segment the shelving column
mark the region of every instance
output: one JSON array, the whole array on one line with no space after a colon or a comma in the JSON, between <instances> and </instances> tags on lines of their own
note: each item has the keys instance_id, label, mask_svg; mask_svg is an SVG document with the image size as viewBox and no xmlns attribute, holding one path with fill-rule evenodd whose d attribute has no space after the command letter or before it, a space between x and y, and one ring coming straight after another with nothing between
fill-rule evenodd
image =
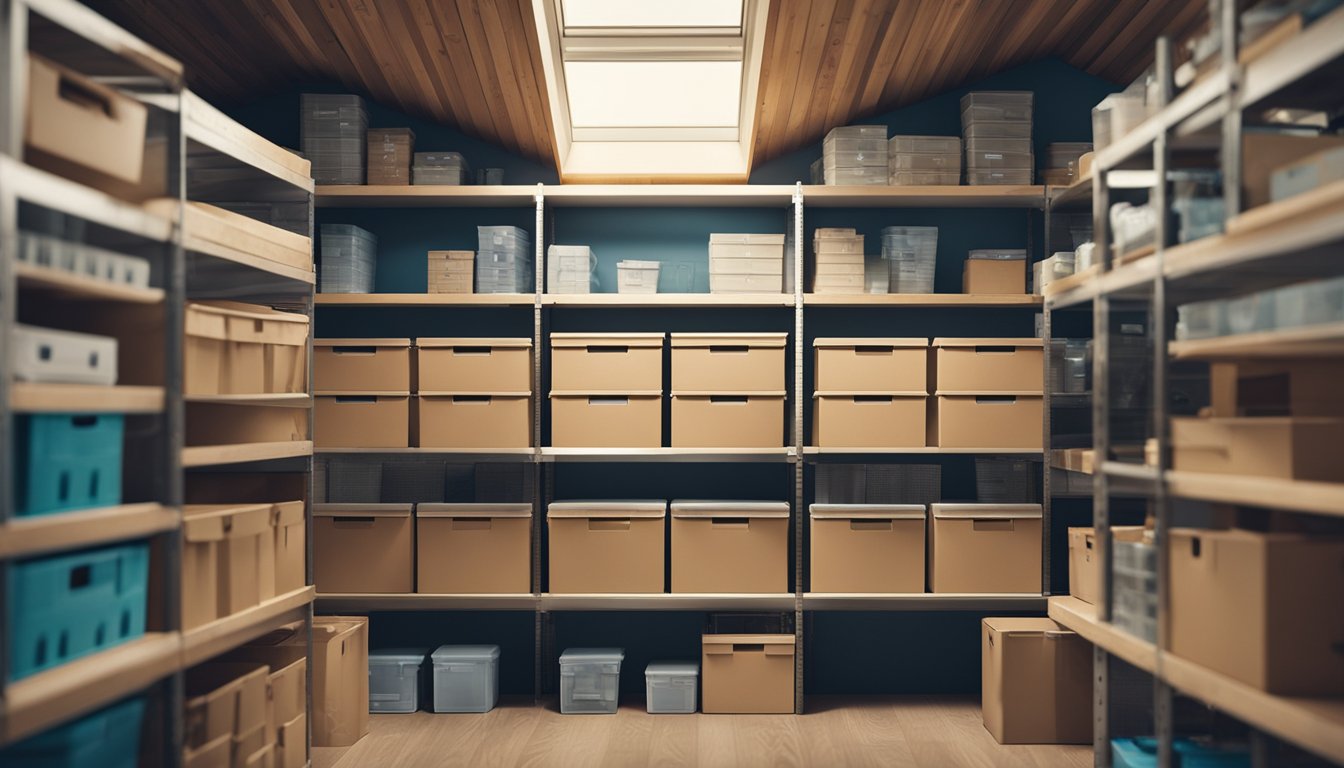
<instances>
[{"instance_id":1,"label":"shelving column","mask_svg":"<svg viewBox=\"0 0 1344 768\"><path fill-rule=\"evenodd\" d=\"M794 312L794 364L791 396L793 404L792 427L794 455L791 467L793 481L794 555L795 579L795 714L803 714L805 710L804 673L805 649L803 599L805 587L804 539L807 527L807 517L805 504L803 451L804 441L804 394L803 390L804 342L804 310L803 299L804 277L803 223L804 197L801 182L796 182L792 197Z\"/></svg>"}]
</instances>

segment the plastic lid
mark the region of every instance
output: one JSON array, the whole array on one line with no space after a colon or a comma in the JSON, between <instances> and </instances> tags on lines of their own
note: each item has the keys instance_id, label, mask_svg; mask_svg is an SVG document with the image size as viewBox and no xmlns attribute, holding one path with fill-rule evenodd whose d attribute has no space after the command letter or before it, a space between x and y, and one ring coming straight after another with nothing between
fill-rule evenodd
<instances>
[{"instance_id":1,"label":"plastic lid","mask_svg":"<svg viewBox=\"0 0 1344 768\"><path fill-rule=\"evenodd\" d=\"M815 503L809 507L811 517L823 519L925 519L926 507L920 504L837 504Z\"/></svg>"},{"instance_id":2,"label":"plastic lid","mask_svg":"<svg viewBox=\"0 0 1344 768\"><path fill-rule=\"evenodd\" d=\"M421 518L527 518L532 516L532 505L528 503L421 503L416 506L416 517Z\"/></svg>"},{"instance_id":3,"label":"plastic lid","mask_svg":"<svg viewBox=\"0 0 1344 768\"><path fill-rule=\"evenodd\" d=\"M616 517L662 518L666 514L667 502L662 500L589 500L583 501L552 502L548 507L547 516L553 518L583 518L609 516Z\"/></svg>"},{"instance_id":4,"label":"plastic lid","mask_svg":"<svg viewBox=\"0 0 1344 768\"><path fill-rule=\"evenodd\" d=\"M464 337L449 337L447 338L417 338L415 342L416 346L425 348L486 347L530 348L532 344L531 338L517 338L487 337L476 338Z\"/></svg>"},{"instance_id":5,"label":"plastic lid","mask_svg":"<svg viewBox=\"0 0 1344 768\"><path fill-rule=\"evenodd\" d=\"M695 662L660 661L649 662L646 668L646 676L659 675L673 677L694 677L699 675L699 663Z\"/></svg>"},{"instance_id":6,"label":"plastic lid","mask_svg":"<svg viewBox=\"0 0 1344 768\"><path fill-rule=\"evenodd\" d=\"M761 233L711 233L709 241L712 244L739 244L762 245L783 245L785 238L785 234Z\"/></svg>"},{"instance_id":7,"label":"plastic lid","mask_svg":"<svg viewBox=\"0 0 1344 768\"><path fill-rule=\"evenodd\" d=\"M460 661L492 661L498 659L500 655L499 645L442 645L431 654L431 658L434 663Z\"/></svg>"},{"instance_id":8,"label":"plastic lid","mask_svg":"<svg viewBox=\"0 0 1344 768\"><path fill-rule=\"evenodd\" d=\"M413 504L373 503L367 504L313 504L313 516L318 517L410 517Z\"/></svg>"},{"instance_id":9,"label":"plastic lid","mask_svg":"<svg viewBox=\"0 0 1344 768\"><path fill-rule=\"evenodd\" d=\"M570 648L563 651L559 660L561 664L574 663L601 663L620 662L624 657L625 653L623 648Z\"/></svg>"},{"instance_id":10,"label":"plastic lid","mask_svg":"<svg viewBox=\"0 0 1344 768\"><path fill-rule=\"evenodd\" d=\"M369 665L382 664L422 663L428 652L422 648L395 648L371 650L368 653Z\"/></svg>"},{"instance_id":11,"label":"plastic lid","mask_svg":"<svg viewBox=\"0 0 1344 768\"><path fill-rule=\"evenodd\" d=\"M968 258L978 260L1026 260L1026 251L1023 249L978 249L969 251Z\"/></svg>"},{"instance_id":12,"label":"plastic lid","mask_svg":"<svg viewBox=\"0 0 1344 768\"><path fill-rule=\"evenodd\" d=\"M1025 519L1042 517L1042 508L1040 504L1003 504L981 503L936 503L931 505L931 512L935 518L946 519Z\"/></svg>"}]
</instances>

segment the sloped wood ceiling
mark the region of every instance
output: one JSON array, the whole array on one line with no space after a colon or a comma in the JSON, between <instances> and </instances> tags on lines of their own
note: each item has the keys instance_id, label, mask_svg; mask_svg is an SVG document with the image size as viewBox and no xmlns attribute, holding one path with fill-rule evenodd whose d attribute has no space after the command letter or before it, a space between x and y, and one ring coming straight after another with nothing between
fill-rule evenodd
<instances>
[{"instance_id":1,"label":"sloped wood ceiling","mask_svg":"<svg viewBox=\"0 0 1344 768\"><path fill-rule=\"evenodd\" d=\"M333 81L410 114L439 121L533 159L554 164L555 148L531 0L88 0L90 5L186 63L189 85L208 99L227 106L308 83ZM1179 39L1202 23L1207 0L771 0L757 108L754 162L760 163L819 140L829 128L888 111L1022 63L1051 56L1116 83L1128 83L1152 61L1154 40L1165 32Z\"/></svg>"}]
</instances>

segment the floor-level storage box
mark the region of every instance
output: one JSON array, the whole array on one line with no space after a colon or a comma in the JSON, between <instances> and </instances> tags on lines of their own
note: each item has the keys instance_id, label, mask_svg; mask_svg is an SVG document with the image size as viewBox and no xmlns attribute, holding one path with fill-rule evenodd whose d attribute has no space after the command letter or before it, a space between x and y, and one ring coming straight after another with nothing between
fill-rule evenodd
<instances>
[{"instance_id":1,"label":"floor-level storage box","mask_svg":"<svg viewBox=\"0 0 1344 768\"><path fill-rule=\"evenodd\" d=\"M1090 743L1092 739L1092 647L1085 639L1047 618L1021 617L1017 618L985 618L982 622L982 711L985 728L1002 744Z\"/></svg>"},{"instance_id":2,"label":"floor-level storage box","mask_svg":"<svg viewBox=\"0 0 1344 768\"><path fill-rule=\"evenodd\" d=\"M116 89L97 82L40 56L29 54L27 58L27 78L28 98L24 136L25 159L35 165L95 186L108 186L107 182L139 184L142 180L148 110L144 104Z\"/></svg>"},{"instance_id":3,"label":"floor-level storage box","mask_svg":"<svg viewBox=\"0 0 1344 768\"><path fill-rule=\"evenodd\" d=\"M663 384L662 369L664 333L551 333L550 337L551 349L551 388L553 392L609 393L622 394L641 392L661 393Z\"/></svg>"},{"instance_id":4,"label":"floor-level storage box","mask_svg":"<svg viewBox=\"0 0 1344 768\"><path fill-rule=\"evenodd\" d=\"M814 408L813 443L819 447L838 448L877 448L922 447L926 445L927 394L918 393L862 394L839 392L818 392L815 396Z\"/></svg>"},{"instance_id":5,"label":"floor-level storage box","mask_svg":"<svg viewBox=\"0 0 1344 768\"><path fill-rule=\"evenodd\" d=\"M926 508L919 504L816 504L810 506L810 542L811 550L810 591L837 593L924 593L925 586Z\"/></svg>"},{"instance_id":6,"label":"floor-level storage box","mask_svg":"<svg viewBox=\"0 0 1344 768\"><path fill-rule=\"evenodd\" d=\"M313 620L312 648L313 668L312 695L313 746L350 746L368 732L368 617L316 616ZM303 643L305 638L296 634L292 641Z\"/></svg>"},{"instance_id":7,"label":"floor-level storage box","mask_svg":"<svg viewBox=\"0 0 1344 768\"><path fill-rule=\"evenodd\" d=\"M612 394L584 394L568 392L552 392L550 397L551 409L551 445L555 447L589 448L594 447L638 448L655 448L662 446L662 400L660 388L636 393Z\"/></svg>"},{"instance_id":8,"label":"floor-level storage box","mask_svg":"<svg viewBox=\"0 0 1344 768\"><path fill-rule=\"evenodd\" d=\"M368 704L370 713L411 713L418 710L420 698L420 682L424 678L423 666L427 653L424 649L386 649L369 651L369 699Z\"/></svg>"},{"instance_id":9,"label":"floor-level storage box","mask_svg":"<svg viewBox=\"0 0 1344 768\"><path fill-rule=\"evenodd\" d=\"M743 394L673 393L671 407L671 446L676 447L701 448L778 448L784 445L785 401L784 391Z\"/></svg>"},{"instance_id":10,"label":"floor-level storage box","mask_svg":"<svg viewBox=\"0 0 1344 768\"><path fill-rule=\"evenodd\" d=\"M498 645L442 645L431 654L433 687L432 708L435 713L483 713L492 710L498 701L498 671L500 652Z\"/></svg>"},{"instance_id":11,"label":"floor-level storage box","mask_svg":"<svg viewBox=\"0 0 1344 768\"><path fill-rule=\"evenodd\" d=\"M1099 596L1102 564L1097 549L1094 529L1090 527L1070 527L1068 531L1069 577L1070 595L1090 604L1096 604ZM1143 542L1145 530L1143 526L1111 526L1110 530L1113 542Z\"/></svg>"},{"instance_id":12,"label":"floor-level storage box","mask_svg":"<svg viewBox=\"0 0 1344 768\"><path fill-rule=\"evenodd\" d=\"M436 504L422 503L416 506L417 592L431 594L521 594L530 592L531 532L532 505L528 503L462 503Z\"/></svg>"},{"instance_id":13,"label":"floor-level storage box","mask_svg":"<svg viewBox=\"0 0 1344 768\"><path fill-rule=\"evenodd\" d=\"M319 448L351 447L356 448L409 448L410 420L409 396L350 395L321 397L314 398L314 445Z\"/></svg>"},{"instance_id":14,"label":"floor-level storage box","mask_svg":"<svg viewBox=\"0 0 1344 768\"><path fill-rule=\"evenodd\" d=\"M929 589L936 593L1040 593L1042 588L1042 507L1037 504L953 504L940 503L931 505L932 520L928 553Z\"/></svg>"},{"instance_id":15,"label":"floor-level storage box","mask_svg":"<svg viewBox=\"0 0 1344 768\"><path fill-rule=\"evenodd\" d=\"M416 343L418 389L419 393L469 393L532 392L531 338L418 338Z\"/></svg>"},{"instance_id":16,"label":"floor-level storage box","mask_svg":"<svg viewBox=\"0 0 1344 768\"><path fill-rule=\"evenodd\" d=\"M673 392L698 392L738 394L781 391L785 388L787 333L671 333L671 388Z\"/></svg>"},{"instance_id":17,"label":"floor-level storage box","mask_svg":"<svg viewBox=\"0 0 1344 768\"><path fill-rule=\"evenodd\" d=\"M741 501L672 501L671 506L671 550L672 556L671 591L675 593L788 593L788 541L790 506L787 502Z\"/></svg>"},{"instance_id":18,"label":"floor-level storage box","mask_svg":"<svg viewBox=\"0 0 1344 768\"><path fill-rule=\"evenodd\" d=\"M272 526L273 506L266 504L240 505L187 505L184 509L184 526L204 540L216 536L215 573L204 573L203 564L211 559L206 551L210 542L188 540L184 546L182 591L184 616L191 615L201 623L231 615L260 603L263 594L262 573L270 575L271 585L264 591L274 593L274 534ZM215 615L207 617L201 605L216 605Z\"/></svg>"},{"instance_id":19,"label":"floor-level storage box","mask_svg":"<svg viewBox=\"0 0 1344 768\"><path fill-rule=\"evenodd\" d=\"M14 375L18 380L34 382L69 383L111 386L116 383L118 339L112 337L70 332L17 324L10 335L10 359Z\"/></svg>"},{"instance_id":20,"label":"floor-level storage box","mask_svg":"<svg viewBox=\"0 0 1344 768\"><path fill-rule=\"evenodd\" d=\"M314 507L313 534L314 580L318 593L409 593L414 591L414 558L412 504L321 504Z\"/></svg>"},{"instance_id":21,"label":"floor-level storage box","mask_svg":"<svg viewBox=\"0 0 1344 768\"><path fill-rule=\"evenodd\" d=\"M186 405L185 446L205 446L254 443L303 441L309 439L309 410L306 403L300 407L250 405L252 404L192 402L189 397Z\"/></svg>"},{"instance_id":22,"label":"floor-level storage box","mask_svg":"<svg viewBox=\"0 0 1344 768\"><path fill-rule=\"evenodd\" d=\"M655 661L648 664L645 671L646 693L646 711L651 714L689 714L697 712L698 694L699 664L692 662Z\"/></svg>"},{"instance_id":23,"label":"floor-level storage box","mask_svg":"<svg viewBox=\"0 0 1344 768\"><path fill-rule=\"evenodd\" d=\"M226 734L235 740L240 740L266 727L269 702L269 668L262 662L216 662L200 665L188 670L185 677L186 695L184 723L186 747L198 750Z\"/></svg>"},{"instance_id":24,"label":"floor-level storage box","mask_svg":"<svg viewBox=\"0 0 1344 768\"><path fill-rule=\"evenodd\" d=\"M1041 449L1043 438L1042 422L1043 414L1043 398L1039 395L967 394L950 395L940 392L937 398L936 427L934 434L937 446L947 448L1006 449Z\"/></svg>"},{"instance_id":25,"label":"floor-level storage box","mask_svg":"<svg viewBox=\"0 0 1344 768\"><path fill-rule=\"evenodd\" d=\"M1171 419L1172 464L1174 470L1330 482L1339 482L1344 466L1338 447L1344 444L1344 419L1325 417L1259 417L1213 418L1180 417Z\"/></svg>"},{"instance_id":26,"label":"floor-level storage box","mask_svg":"<svg viewBox=\"0 0 1344 768\"><path fill-rule=\"evenodd\" d=\"M1171 653L1276 695L1335 696L1344 692L1344 538L1299 533L1263 533L1241 530L1172 529L1169 547Z\"/></svg>"},{"instance_id":27,"label":"floor-level storage box","mask_svg":"<svg viewBox=\"0 0 1344 768\"><path fill-rule=\"evenodd\" d=\"M575 501L551 503L548 508L549 593L664 593L664 524L667 506L665 501Z\"/></svg>"},{"instance_id":28,"label":"floor-level storage box","mask_svg":"<svg viewBox=\"0 0 1344 768\"><path fill-rule=\"evenodd\" d=\"M410 338L369 338L365 339L315 339L313 343L313 388L317 393L360 393L403 394L411 391Z\"/></svg>"},{"instance_id":29,"label":"floor-level storage box","mask_svg":"<svg viewBox=\"0 0 1344 768\"><path fill-rule=\"evenodd\" d=\"M263 306L223 301L187 302L185 313L184 364L183 393L187 395L286 393L301 393L307 390L306 369L309 322L305 315L274 310Z\"/></svg>"},{"instance_id":30,"label":"floor-level storage box","mask_svg":"<svg viewBox=\"0 0 1344 768\"><path fill-rule=\"evenodd\" d=\"M137 697L120 702L67 724L58 726L0 750L0 762L7 768L138 768L141 764L139 760L142 723L146 699ZM224 766L227 766L229 740L225 738Z\"/></svg>"},{"instance_id":31,"label":"floor-level storage box","mask_svg":"<svg viewBox=\"0 0 1344 768\"><path fill-rule=\"evenodd\" d=\"M1043 391L1043 351L1042 340L1038 338L935 338L932 345L937 349L936 368L936 391L986 394L999 393L1038 393Z\"/></svg>"},{"instance_id":32,"label":"floor-level storage box","mask_svg":"<svg viewBox=\"0 0 1344 768\"><path fill-rule=\"evenodd\" d=\"M122 499L122 473L125 418L119 414L38 413L34 414L14 414L14 481L13 498L16 516L38 515L120 504Z\"/></svg>"},{"instance_id":33,"label":"floor-level storage box","mask_svg":"<svg viewBox=\"0 0 1344 768\"><path fill-rule=\"evenodd\" d=\"M814 390L818 392L914 392L925 393L929 392L928 369L928 338L816 338L814 342L815 357Z\"/></svg>"},{"instance_id":34,"label":"floor-level storage box","mask_svg":"<svg viewBox=\"0 0 1344 768\"><path fill-rule=\"evenodd\" d=\"M414 441L418 447L470 449L525 448L532 446L532 399L525 391L488 394L470 394L420 395L416 397L416 435Z\"/></svg>"},{"instance_id":35,"label":"floor-level storage box","mask_svg":"<svg viewBox=\"0 0 1344 768\"><path fill-rule=\"evenodd\" d=\"M308 763L307 745L308 731L306 713L301 713L276 728L276 740L274 744L274 768L304 768Z\"/></svg>"},{"instance_id":36,"label":"floor-level storage box","mask_svg":"<svg viewBox=\"0 0 1344 768\"><path fill-rule=\"evenodd\" d=\"M705 633L702 637L702 711L707 714L792 714L794 710L795 656L795 636L791 634L735 635Z\"/></svg>"},{"instance_id":37,"label":"floor-level storage box","mask_svg":"<svg viewBox=\"0 0 1344 768\"><path fill-rule=\"evenodd\" d=\"M963 294L1023 294L1027 292L1026 280L1027 266L1025 250L999 250L972 250L964 264L963 279Z\"/></svg>"},{"instance_id":38,"label":"floor-level storage box","mask_svg":"<svg viewBox=\"0 0 1344 768\"><path fill-rule=\"evenodd\" d=\"M561 682L560 705L562 714L615 714L618 705L620 669L625 650L617 648L569 648L562 653L559 660Z\"/></svg>"},{"instance_id":39,"label":"floor-level storage box","mask_svg":"<svg viewBox=\"0 0 1344 768\"><path fill-rule=\"evenodd\" d=\"M276 595L283 595L305 587L306 580L305 503L301 500L276 503L272 508L272 527L274 539L275 568L274 577Z\"/></svg>"}]
</instances>

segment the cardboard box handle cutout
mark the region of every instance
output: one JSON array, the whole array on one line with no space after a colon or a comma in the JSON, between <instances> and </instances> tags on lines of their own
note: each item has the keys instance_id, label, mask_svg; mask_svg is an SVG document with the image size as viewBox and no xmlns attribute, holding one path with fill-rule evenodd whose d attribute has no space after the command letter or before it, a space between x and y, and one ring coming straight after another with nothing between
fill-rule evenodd
<instances>
[{"instance_id":1,"label":"cardboard box handle cutout","mask_svg":"<svg viewBox=\"0 0 1344 768\"><path fill-rule=\"evenodd\" d=\"M711 518L710 522L712 526L722 528L737 528L748 529L750 526L750 519L745 517L721 517L717 518Z\"/></svg>"},{"instance_id":2,"label":"cardboard box handle cutout","mask_svg":"<svg viewBox=\"0 0 1344 768\"><path fill-rule=\"evenodd\" d=\"M115 118L115 106L111 99L105 94L73 79L64 72L59 72L58 97L76 108L100 112L108 118Z\"/></svg>"},{"instance_id":3,"label":"cardboard box handle cutout","mask_svg":"<svg viewBox=\"0 0 1344 768\"><path fill-rule=\"evenodd\" d=\"M588 405L602 405L625 406L629 405L629 397L615 397L608 396L604 397L588 397Z\"/></svg>"},{"instance_id":4,"label":"cardboard box handle cutout","mask_svg":"<svg viewBox=\"0 0 1344 768\"><path fill-rule=\"evenodd\" d=\"M708 349L711 354L747 354L750 350L747 345L710 345Z\"/></svg>"},{"instance_id":5,"label":"cardboard box handle cutout","mask_svg":"<svg viewBox=\"0 0 1344 768\"><path fill-rule=\"evenodd\" d=\"M974 348L976 354L1011 354L1017 351L1016 346L1006 345L978 345Z\"/></svg>"},{"instance_id":6,"label":"cardboard box handle cutout","mask_svg":"<svg viewBox=\"0 0 1344 768\"><path fill-rule=\"evenodd\" d=\"M629 345L588 345L585 349L588 354L624 354L629 352Z\"/></svg>"},{"instance_id":7,"label":"cardboard box handle cutout","mask_svg":"<svg viewBox=\"0 0 1344 768\"><path fill-rule=\"evenodd\" d=\"M377 354L377 347L371 346L334 346L330 348L332 354L338 355L359 356L372 356Z\"/></svg>"},{"instance_id":8,"label":"cardboard box handle cutout","mask_svg":"<svg viewBox=\"0 0 1344 768\"><path fill-rule=\"evenodd\" d=\"M890 345L857 345L853 348L856 355L880 355L885 356L894 353L895 347Z\"/></svg>"},{"instance_id":9,"label":"cardboard box handle cutout","mask_svg":"<svg viewBox=\"0 0 1344 768\"><path fill-rule=\"evenodd\" d=\"M335 403L376 403L378 399L376 396L335 396Z\"/></svg>"},{"instance_id":10,"label":"cardboard box handle cutout","mask_svg":"<svg viewBox=\"0 0 1344 768\"><path fill-rule=\"evenodd\" d=\"M487 346L465 346L461 347L452 347L452 354L455 356L461 355L464 356L489 356L492 352L492 348Z\"/></svg>"},{"instance_id":11,"label":"cardboard box handle cutout","mask_svg":"<svg viewBox=\"0 0 1344 768\"><path fill-rule=\"evenodd\" d=\"M628 518L623 519L609 518L590 518L588 522L588 529L591 531L622 531L629 530L631 526L631 520Z\"/></svg>"},{"instance_id":12,"label":"cardboard box handle cutout","mask_svg":"<svg viewBox=\"0 0 1344 768\"><path fill-rule=\"evenodd\" d=\"M870 403L875 404L889 404L893 402L895 396L889 395L855 395L852 401L856 404Z\"/></svg>"},{"instance_id":13,"label":"cardboard box handle cutout","mask_svg":"<svg viewBox=\"0 0 1344 768\"><path fill-rule=\"evenodd\" d=\"M709 400L710 404L727 405L746 405L749 401L748 396L724 395L710 395Z\"/></svg>"},{"instance_id":14,"label":"cardboard box handle cutout","mask_svg":"<svg viewBox=\"0 0 1344 768\"><path fill-rule=\"evenodd\" d=\"M451 399L455 403L482 403L487 404L491 402L493 397L489 395L453 395Z\"/></svg>"},{"instance_id":15,"label":"cardboard box handle cutout","mask_svg":"<svg viewBox=\"0 0 1344 768\"><path fill-rule=\"evenodd\" d=\"M850 529L854 531L891 531L893 527L893 520L852 519L850 521Z\"/></svg>"},{"instance_id":16,"label":"cardboard box handle cutout","mask_svg":"<svg viewBox=\"0 0 1344 768\"><path fill-rule=\"evenodd\" d=\"M975 399L977 404L983 405L1002 404L1012 404L1016 402L1018 398L1014 396L1007 395L1003 396L995 395L977 395Z\"/></svg>"}]
</instances>

